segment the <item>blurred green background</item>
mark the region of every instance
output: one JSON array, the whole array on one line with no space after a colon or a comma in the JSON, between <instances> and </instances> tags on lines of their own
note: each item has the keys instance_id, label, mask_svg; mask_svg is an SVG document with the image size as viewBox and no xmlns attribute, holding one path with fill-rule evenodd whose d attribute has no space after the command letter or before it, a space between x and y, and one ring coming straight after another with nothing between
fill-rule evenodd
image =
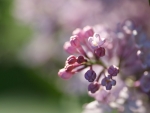
<instances>
[{"instance_id":1,"label":"blurred green background","mask_svg":"<svg viewBox=\"0 0 150 113\"><path fill-rule=\"evenodd\" d=\"M92 99L87 96L89 95L76 95L72 96L60 90L56 84L58 78L57 73L58 69L63 67L63 63L58 60L54 59L49 60L48 65L46 70L44 66L30 67L21 62L18 58L18 53L25 44L29 42L32 35L33 31L30 27L20 23L15 19L12 14L14 6L13 7L14 0L0 0L0 113L80 113L82 110L82 105L86 103L91 101Z\"/></svg>"}]
</instances>

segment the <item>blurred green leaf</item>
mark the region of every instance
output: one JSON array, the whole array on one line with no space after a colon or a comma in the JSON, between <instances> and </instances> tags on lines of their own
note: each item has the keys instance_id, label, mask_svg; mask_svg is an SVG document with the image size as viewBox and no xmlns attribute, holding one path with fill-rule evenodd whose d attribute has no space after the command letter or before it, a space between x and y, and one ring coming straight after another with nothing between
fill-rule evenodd
<instances>
[{"instance_id":1,"label":"blurred green leaf","mask_svg":"<svg viewBox=\"0 0 150 113\"><path fill-rule=\"evenodd\" d=\"M19 50L20 50L23 45L28 41L31 34L32 33L30 28L26 26L21 25L21 24L14 19L12 15L13 10L12 3L13 5L13 0L0 0L0 60L2 56L7 57L9 57L13 55Z\"/></svg>"}]
</instances>

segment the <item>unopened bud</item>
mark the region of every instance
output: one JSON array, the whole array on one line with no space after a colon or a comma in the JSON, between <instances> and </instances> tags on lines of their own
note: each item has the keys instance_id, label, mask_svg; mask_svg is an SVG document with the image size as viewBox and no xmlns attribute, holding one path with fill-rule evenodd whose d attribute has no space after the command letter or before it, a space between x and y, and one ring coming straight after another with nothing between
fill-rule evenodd
<instances>
[{"instance_id":1,"label":"unopened bud","mask_svg":"<svg viewBox=\"0 0 150 113\"><path fill-rule=\"evenodd\" d=\"M78 56L77 59L77 61L79 64L87 61L86 60L83 56Z\"/></svg>"},{"instance_id":2,"label":"unopened bud","mask_svg":"<svg viewBox=\"0 0 150 113\"><path fill-rule=\"evenodd\" d=\"M74 55L70 55L67 59L68 60L66 60L68 64L73 64L77 61L75 56Z\"/></svg>"},{"instance_id":3,"label":"unopened bud","mask_svg":"<svg viewBox=\"0 0 150 113\"><path fill-rule=\"evenodd\" d=\"M118 76L116 75L120 72L119 71L118 67L117 67L113 65L108 68L108 73L112 76Z\"/></svg>"},{"instance_id":4,"label":"unopened bud","mask_svg":"<svg viewBox=\"0 0 150 113\"><path fill-rule=\"evenodd\" d=\"M79 28L78 28L74 30L72 34L75 35L79 36L78 37L78 41L79 40L82 42L84 40L84 36L83 31Z\"/></svg>"},{"instance_id":5,"label":"unopened bud","mask_svg":"<svg viewBox=\"0 0 150 113\"><path fill-rule=\"evenodd\" d=\"M75 47L71 46L70 42L65 42L64 47L64 49L67 53L72 54L77 53L77 51Z\"/></svg>"},{"instance_id":6,"label":"unopened bud","mask_svg":"<svg viewBox=\"0 0 150 113\"><path fill-rule=\"evenodd\" d=\"M92 82L96 79L96 75L95 71L94 71L90 69L90 70L87 71L84 76L86 77L84 78L90 82Z\"/></svg>"},{"instance_id":7,"label":"unopened bud","mask_svg":"<svg viewBox=\"0 0 150 113\"><path fill-rule=\"evenodd\" d=\"M74 65L70 65L68 64L65 66L66 72L70 72L74 69Z\"/></svg>"},{"instance_id":8,"label":"unopened bud","mask_svg":"<svg viewBox=\"0 0 150 113\"><path fill-rule=\"evenodd\" d=\"M94 32L93 28L89 26L87 26L83 28L83 30L85 38L90 38L88 37L93 36Z\"/></svg>"},{"instance_id":9,"label":"unopened bud","mask_svg":"<svg viewBox=\"0 0 150 113\"><path fill-rule=\"evenodd\" d=\"M64 69L60 69L58 73L58 76L62 78L63 79L70 79L72 77L72 73L71 72L67 72L66 69L62 68Z\"/></svg>"},{"instance_id":10,"label":"unopened bud","mask_svg":"<svg viewBox=\"0 0 150 113\"><path fill-rule=\"evenodd\" d=\"M94 51L97 57L101 57L105 55L105 48L101 47L98 48L94 50L96 51Z\"/></svg>"},{"instance_id":11,"label":"unopened bud","mask_svg":"<svg viewBox=\"0 0 150 113\"><path fill-rule=\"evenodd\" d=\"M100 86L101 85L97 82L93 82L91 83L90 83L88 87L88 91L91 91L89 92L94 93L99 90Z\"/></svg>"},{"instance_id":12,"label":"unopened bud","mask_svg":"<svg viewBox=\"0 0 150 113\"><path fill-rule=\"evenodd\" d=\"M79 47L80 45L80 41L79 43L78 36L76 35L72 36L70 38L70 44L74 47Z\"/></svg>"}]
</instances>

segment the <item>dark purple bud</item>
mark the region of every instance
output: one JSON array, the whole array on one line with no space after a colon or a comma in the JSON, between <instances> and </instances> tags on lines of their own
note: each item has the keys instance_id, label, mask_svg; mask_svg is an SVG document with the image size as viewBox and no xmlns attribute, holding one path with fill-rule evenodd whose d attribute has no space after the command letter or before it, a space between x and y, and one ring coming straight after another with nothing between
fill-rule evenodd
<instances>
[{"instance_id":1,"label":"dark purple bud","mask_svg":"<svg viewBox=\"0 0 150 113\"><path fill-rule=\"evenodd\" d=\"M112 76L118 76L116 75L120 72L119 71L118 67L117 67L113 65L108 68L108 73Z\"/></svg>"},{"instance_id":2,"label":"dark purple bud","mask_svg":"<svg viewBox=\"0 0 150 113\"><path fill-rule=\"evenodd\" d=\"M66 72L70 72L74 69L74 65L70 65L68 64L65 66Z\"/></svg>"},{"instance_id":3,"label":"dark purple bud","mask_svg":"<svg viewBox=\"0 0 150 113\"><path fill-rule=\"evenodd\" d=\"M90 83L88 87L88 91L91 91L89 92L94 93L99 90L100 86L101 85L97 82L93 82L91 83Z\"/></svg>"},{"instance_id":4,"label":"dark purple bud","mask_svg":"<svg viewBox=\"0 0 150 113\"><path fill-rule=\"evenodd\" d=\"M114 87L116 84L116 80L112 79L111 82L111 83Z\"/></svg>"},{"instance_id":5,"label":"dark purple bud","mask_svg":"<svg viewBox=\"0 0 150 113\"><path fill-rule=\"evenodd\" d=\"M77 59L77 61L79 64L85 62L87 60L82 56L78 56Z\"/></svg>"},{"instance_id":6,"label":"dark purple bud","mask_svg":"<svg viewBox=\"0 0 150 113\"><path fill-rule=\"evenodd\" d=\"M91 69L89 70L85 73L85 79L89 81L89 82L93 82L96 78L96 73L92 70Z\"/></svg>"},{"instance_id":7,"label":"dark purple bud","mask_svg":"<svg viewBox=\"0 0 150 113\"><path fill-rule=\"evenodd\" d=\"M70 55L67 59L67 63L69 64L73 64L77 61L75 56L74 55Z\"/></svg>"},{"instance_id":8,"label":"dark purple bud","mask_svg":"<svg viewBox=\"0 0 150 113\"><path fill-rule=\"evenodd\" d=\"M94 51L97 57L101 57L105 55L105 48L101 47L98 48Z\"/></svg>"}]
</instances>

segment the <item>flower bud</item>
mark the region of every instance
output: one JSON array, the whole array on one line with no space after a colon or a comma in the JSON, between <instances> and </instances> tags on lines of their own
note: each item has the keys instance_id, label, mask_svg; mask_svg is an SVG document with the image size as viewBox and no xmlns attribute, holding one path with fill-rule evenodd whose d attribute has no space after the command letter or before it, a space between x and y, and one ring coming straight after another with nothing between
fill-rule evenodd
<instances>
[{"instance_id":1,"label":"flower bud","mask_svg":"<svg viewBox=\"0 0 150 113\"><path fill-rule=\"evenodd\" d=\"M71 46L75 47L79 47L80 45L80 41L79 43L78 36L76 35L70 37L70 42Z\"/></svg>"},{"instance_id":2,"label":"flower bud","mask_svg":"<svg viewBox=\"0 0 150 113\"><path fill-rule=\"evenodd\" d=\"M89 26L87 26L83 28L83 30L85 38L87 38L91 36L93 36L94 32L93 28Z\"/></svg>"},{"instance_id":3,"label":"flower bud","mask_svg":"<svg viewBox=\"0 0 150 113\"><path fill-rule=\"evenodd\" d=\"M95 51L94 51L96 56L99 57L101 57L105 55L105 49L102 47L98 47L100 48L95 49Z\"/></svg>"},{"instance_id":4,"label":"flower bud","mask_svg":"<svg viewBox=\"0 0 150 113\"><path fill-rule=\"evenodd\" d=\"M77 51L75 47L71 46L70 42L65 42L64 47L64 49L67 53L72 54L77 53Z\"/></svg>"},{"instance_id":5,"label":"flower bud","mask_svg":"<svg viewBox=\"0 0 150 113\"><path fill-rule=\"evenodd\" d=\"M65 66L66 72L70 72L75 68L74 65L70 65L68 64Z\"/></svg>"},{"instance_id":6,"label":"flower bud","mask_svg":"<svg viewBox=\"0 0 150 113\"><path fill-rule=\"evenodd\" d=\"M79 64L85 62L87 60L82 56L78 56L77 59L77 61Z\"/></svg>"},{"instance_id":7,"label":"flower bud","mask_svg":"<svg viewBox=\"0 0 150 113\"><path fill-rule=\"evenodd\" d=\"M66 72L66 69L62 68L64 69L60 69L58 73L58 76L62 78L63 79L70 79L72 77L72 73L70 72Z\"/></svg>"},{"instance_id":8,"label":"flower bud","mask_svg":"<svg viewBox=\"0 0 150 113\"><path fill-rule=\"evenodd\" d=\"M67 59L68 60L66 60L68 64L73 64L77 61L75 56L74 55L70 55Z\"/></svg>"},{"instance_id":9,"label":"flower bud","mask_svg":"<svg viewBox=\"0 0 150 113\"><path fill-rule=\"evenodd\" d=\"M120 72L119 71L118 67L117 67L113 65L108 68L108 73L112 76L118 76L116 75Z\"/></svg>"},{"instance_id":10,"label":"flower bud","mask_svg":"<svg viewBox=\"0 0 150 113\"><path fill-rule=\"evenodd\" d=\"M100 86L101 85L97 82L93 82L91 83L90 83L88 87L88 91L91 91L89 92L94 93L99 90Z\"/></svg>"},{"instance_id":11,"label":"flower bud","mask_svg":"<svg viewBox=\"0 0 150 113\"><path fill-rule=\"evenodd\" d=\"M87 71L84 76L86 77L84 78L90 82L93 82L96 78L96 73L92 70L91 69Z\"/></svg>"},{"instance_id":12,"label":"flower bud","mask_svg":"<svg viewBox=\"0 0 150 113\"><path fill-rule=\"evenodd\" d=\"M79 28L78 28L74 30L72 34L75 35L79 36L78 37L78 41L79 40L82 42L84 38L84 36L83 31Z\"/></svg>"}]
</instances>

